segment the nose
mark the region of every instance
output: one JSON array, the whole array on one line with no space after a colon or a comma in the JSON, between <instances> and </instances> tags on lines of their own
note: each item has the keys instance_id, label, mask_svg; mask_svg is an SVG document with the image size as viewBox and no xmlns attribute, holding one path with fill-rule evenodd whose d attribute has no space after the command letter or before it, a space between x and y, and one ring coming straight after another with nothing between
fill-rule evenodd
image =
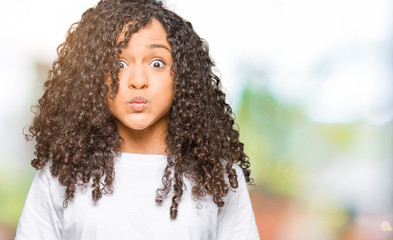
<instances>
[{"instance_id":1,"label":"nose","mask_svg":"<svg viewBox=\"0 0 393 240\"><path fill-rule=\"evenodd\" d=\"M128 86L129 88L138 89L143 89L148 88L149 85L148 76L145 69L142 69L144 68L140 66L138 67L136 66L133 70L131 74L130 74Z\"/></svg>"}]
</instances>

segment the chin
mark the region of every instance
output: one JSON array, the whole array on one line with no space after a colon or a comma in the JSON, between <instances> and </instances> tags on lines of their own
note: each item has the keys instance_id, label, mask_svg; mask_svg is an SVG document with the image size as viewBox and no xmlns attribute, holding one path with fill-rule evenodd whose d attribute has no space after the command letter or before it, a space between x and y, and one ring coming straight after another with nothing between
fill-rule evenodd
<instances>
[{"instance_id":1,"label":"chin","mask_svg":"<svg viewBox=\"0 0 393 240\"><path fill-rule=\"evenodd\" d=\"M132 125L127 127L130 128L130 129L138 131L143 130L149 127L147 126L149 125Z\"/></svg>"}]
</instances>

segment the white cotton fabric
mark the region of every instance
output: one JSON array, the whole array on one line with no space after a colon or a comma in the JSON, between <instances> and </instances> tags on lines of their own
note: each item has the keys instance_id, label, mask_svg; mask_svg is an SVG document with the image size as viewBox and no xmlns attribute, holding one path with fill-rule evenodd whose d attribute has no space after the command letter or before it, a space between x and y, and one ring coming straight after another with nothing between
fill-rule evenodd
<instances>
[{"instance_id":1,"label":"white cotton fabric","mask_svg":"<svg viewBox=\"0 0 393 240\"><path fill-rule=\"evenodd\" d=\"M29 239L46 240L52 239L73 240L81 239L114 240L134 239L209 240L220 239L237 240L257 240L259 237L246 183L241 169L238 165L234 166L237 172L239 185L235 192L231 191L225 199L225 206L219 209L209 195L200 200L193 200L191 193L191 183L185 178L186 188L178 208L178 215L176 220L170 220L169 211L171 203L170 197L160 206L155 203L156 189L162 185L161 180L167 161L165 155L154 155L122 153L119 157L115 159L115 180L113 184L113 194L105 195L94 204L91 197L91 188L78 189L66 208L62 207L65 187L61 186L57 179L51 176L48 165L37 172L30 189L18 225L15 240L25 240Z\"/></svg>"}]
</instances>

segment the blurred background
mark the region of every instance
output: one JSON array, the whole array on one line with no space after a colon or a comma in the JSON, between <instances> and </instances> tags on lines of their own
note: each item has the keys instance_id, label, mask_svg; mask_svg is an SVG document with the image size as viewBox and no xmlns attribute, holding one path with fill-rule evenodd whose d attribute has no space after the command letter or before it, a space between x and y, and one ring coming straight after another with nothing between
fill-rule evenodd
<instances>
[{"instance_id":1,"label":"blurred background","mask_svg":"<svg viewBox=\"0 0 393 240\"><path fill-rule=\"evenodd\" d=\"M191 0L168 0L165 5L193 23L196 32L210 44L211 55L215 60L229 101L237 115L236 121L240 128L240 135L252 163L252 171L256 186L249 188L261 238L267 240L393 240L393 153L392 149L393 119L393 2L388 0L262 0L225 1ZM23 128L31 123L33 117L31 109L43 92L42 85L52 62L56 57L56 48L65 38L65 34L70 25L78 20L86 9L96 4L97 0L26 0L12 1L0 0L0 240L13 239L17 223L35 170L30 166L34 150L34 143L26 142L23 135Z\"/></svg>"}]
</instances>

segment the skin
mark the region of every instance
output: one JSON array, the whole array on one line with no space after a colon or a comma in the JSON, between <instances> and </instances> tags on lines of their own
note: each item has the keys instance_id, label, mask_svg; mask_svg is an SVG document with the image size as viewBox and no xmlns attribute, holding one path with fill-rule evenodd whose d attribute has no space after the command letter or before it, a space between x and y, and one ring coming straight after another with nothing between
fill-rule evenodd
<instances>
[{"instance_id":1,"label":"skin","mask_svg":"<svg viewBox=\"0 0 393 240\"><path fill-rule=\"evenodd\" d=\"M124 140L121 150L123 152L146 154L162 154L166 155L165 151L166 147L165 141L167 129L167 115L173 100L173 74L171 70L171 66L173 61L171 54L171 47L167 40L167 35L163 27L157 20L153 19L151 23L132 35L127 48L123 49L120 59L122 68L119 73L119 89L114 99L107 97L109 108L115 119L119 134ZM142 97L147 100L147 104L137 100L133 103L129 102L136 97Z\"/></svg>"}]
</instances>

